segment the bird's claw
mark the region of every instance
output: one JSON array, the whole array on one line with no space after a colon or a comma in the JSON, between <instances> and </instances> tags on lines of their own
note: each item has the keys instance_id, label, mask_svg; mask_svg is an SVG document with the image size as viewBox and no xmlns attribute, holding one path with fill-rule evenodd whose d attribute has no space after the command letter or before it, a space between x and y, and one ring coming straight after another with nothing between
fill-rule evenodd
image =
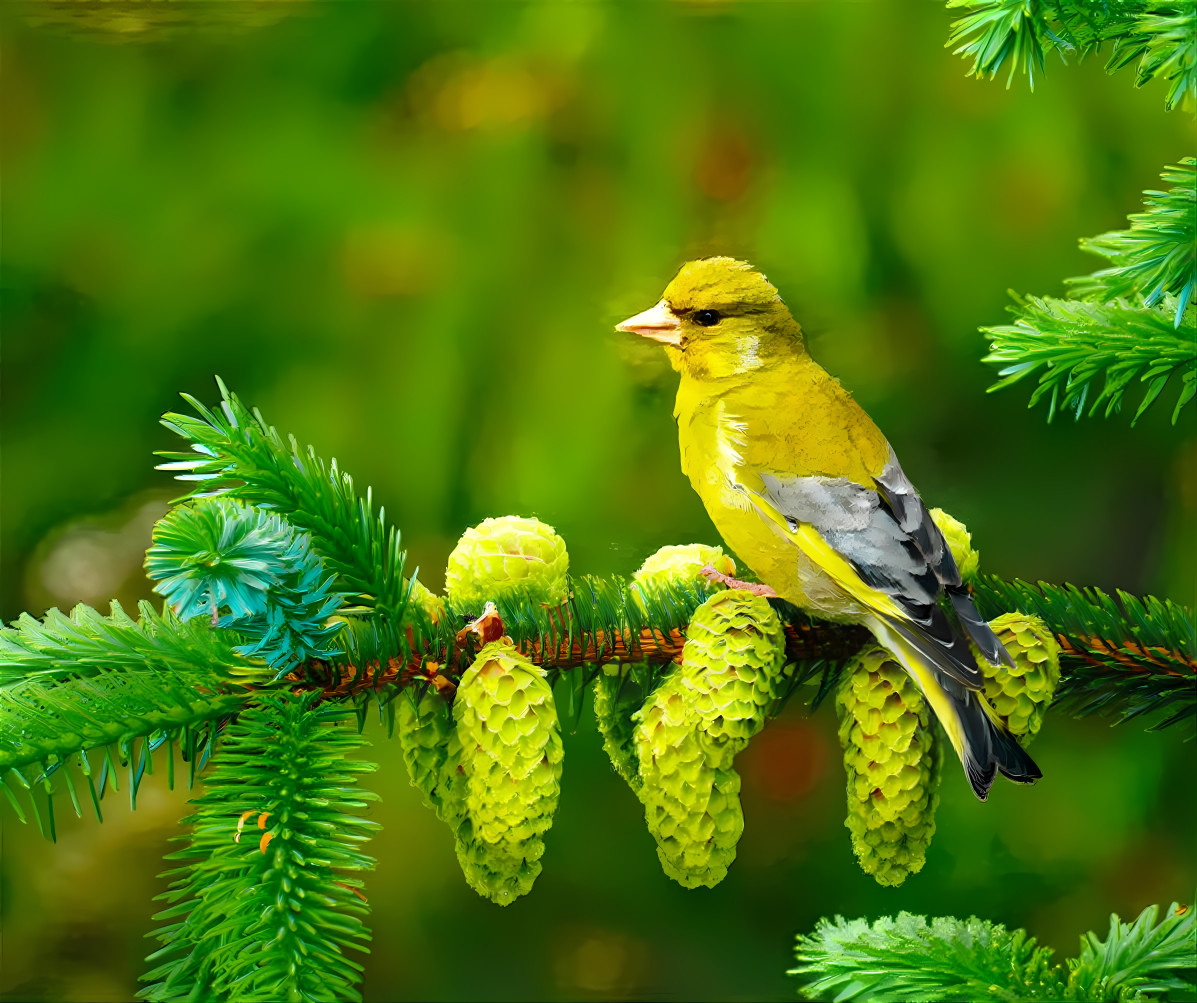
<instances>
[{"instance_id":1,"label":"bird's claw","mask_svg":"<svg viewBox=\"0 0 1197 1003\"><path fill-rule=\"evenodd\" d=\"M746 582L724 574L718 571L710 564L706 564L699 573L713 583L724 585L728 588L746 591L756 596L768 598L776 598L777 594L770 586L760 583Z\"/></svg>"}]
</instances>

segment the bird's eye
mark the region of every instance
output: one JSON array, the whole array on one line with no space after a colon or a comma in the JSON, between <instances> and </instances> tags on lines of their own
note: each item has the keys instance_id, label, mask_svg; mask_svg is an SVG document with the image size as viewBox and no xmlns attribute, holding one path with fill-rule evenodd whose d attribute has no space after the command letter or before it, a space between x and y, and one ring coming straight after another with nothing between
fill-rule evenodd
<instances>
[{"instance_id":1,"label":"bird's eye","mask_svg":"<svg viewBox=\"0 0 1197 1003\"><path fill-rule=\"evenodd\" d=\"M695 312L693 316L694 322L701 326L712 326L720 322L721 316L716 310L704 309Z\"/></svg>"}]
</instances>

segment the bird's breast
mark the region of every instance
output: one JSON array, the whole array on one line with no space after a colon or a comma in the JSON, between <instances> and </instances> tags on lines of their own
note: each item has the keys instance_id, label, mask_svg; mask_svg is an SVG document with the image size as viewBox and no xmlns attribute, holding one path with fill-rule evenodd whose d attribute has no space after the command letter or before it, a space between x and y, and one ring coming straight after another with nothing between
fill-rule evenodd
<instances>
[{"instance_id":1,"label":"bird's breast","mask_svg":"<svg viewBox=\"0 0 1197 1003\"><path fill-rule=\"evenodd\" d=\"M829 618L853 618L857 611L845 604L845 596L828 575L808 559L805 554L758 513L743 488L759 492L763 489L759 468L749 458L760 443L751 417L736 412L726 399L707 399L690 408L677 411L682 468L726 544L753 573L781 596L796 605ZM679 393L679 404L685 403Z\"/></svg>"}]
</instances>

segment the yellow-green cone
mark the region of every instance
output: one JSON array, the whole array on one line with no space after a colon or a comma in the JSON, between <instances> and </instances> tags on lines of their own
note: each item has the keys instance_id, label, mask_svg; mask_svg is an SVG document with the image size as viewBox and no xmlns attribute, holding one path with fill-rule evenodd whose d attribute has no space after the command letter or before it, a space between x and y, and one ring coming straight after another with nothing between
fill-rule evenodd
<instances>
[{"instance_id":1,"label":"yellow-green cone","mask_svg":"<svg viewBox=\"0 0 1197 1003\"><path fill-rule=\"evenodd\" d=\"M567 597L568 556L564 542L551 527L535 519L509 516L500 518L489 518L465 532L450 555L446 572L446 591L451 602L458 607L481 610L485 602L506 595L527 593L547 604L556 605Z\"/></svg>"},{"instance_id":2,"label":"yellow-green cone","mask_svg":"<svg viewBox=\"0 0 1197 1003\"><path fill-rule=\"evenodd\" d=\"M430 591L424 584L416 580L412 585L410 597L410 602L422 611L430 623L434 625L440 622L446 613L446 609L444 600Z\"/></svg>"},{"instance_id":3,"label":"yellow-green cone","mask_svg":"<svg viewBox=\"0 0 1197 1003\"><path fill-rule=\"evenodd\" d=\"M847 776L847 821L853 848L863 870L883 885L896 886L923 867L927 849L935 830L934 812L937 805L941 756L925 702L911 678L883 648L873 646L860 653L847 668L836 698L840 719L839 733Z\"/></svg>"},{"instance_id":4,"label":"yellow-green cone","mask_svg":"<svg viewBox=\"0 0 1197 1003\"><path fill-rule=\"evenodd\" d=\"M594 711L598 728L603 740L603 746L615 771L637 792L642 784L633 738L635 726L631 716L643 705L643 693L639 685L630 678L628 671L616 662L605 666L594 684Z\"/></svg>"},{"instance_id":5,"label":"yellow-green cone","mask_svg":"<svg viewBox=\"0 0 1197 1003\"><path fill-rule=\"evenodd\" d=\"M441 780L448 754L449 739L453 729L451 706L429 685L418 701L412 691L404 692L397 698L396 727L400 745L411 783L419 790L425 806L439 813L442 799Z\"/></svg>"},{"instance_id":6,"label":"yellow-green cone","mask_svg":"<svg viewBox=\"0 0 1197 1003\"><path fill-rule=\"evenodd\" d=\"M763 725L765 712L775 695L784 657L782 627L767 601L743 591L729 590L712 597L695 612L688 629L682 667L661 684L633 719L636 725L633 737L643 784L638 793L645 806L646 822L658 845L658 854L665 874L687 887L718 885L732 862L745 824L739 798L740 778L733 768L734 756Z\"/></svg>"},{"instance_id":7,"label":"yellow-green cone","mask_svg":"<svg viewBox=\"0 0 1197 1003\"><path fill-rule=\"evenodd\" d=\"M959 571L963 582L967 583L975 578L979 570L979 551L972 548L971 535L965 525L940 508L934 508L929 511L933 521L943 534Z\"/></svg>"},{"instance_id":8,"label":"yellow-green cone","mask_svg":"<svg viewBox=\"0 0 1197 1003\"><path fill-rule=\"evenodd\" d=\"M734 575L736 568L734 560L723 552L721 547L698 544L683 545L667 545L650 555L633 575L632 594L642 605L643 601L639 589L640 585L655 588L672 585L685 585L708 584L708 580L701 575L702 568L709 564L717 571L726 575Z\"/></svg>"},{"instance_id":9,"label":"yellow-green cone","mask_svg":"<svg viewBox=\"0 0 1197 1003\"><path fill-rule=\"evenodd\" d=\"M464 780L466 819L457 830L459 858L469 885L498 904L507 904L529 891L541 869L542 835L551 825L558 801L563 754L559 725L552 692L544 673L506 642L493 642L483 647L459 683L453 714L460 743L460 772Z\"/></svg>"},{"instance_id":10,"label":"yellow-green cone","mask_svg":"<svg viewBox=\"0 0 1197 1003\"><path fill-rule=\"evenodd\" d=\"M777 698L784 664L785 640L781 621L765 599L740 590L726 590L711 597L696 610L687 629L681 674L682 683L700 720L702 729L713 738L726 738L737 742L736 752L763 727L768 706Z\"/></svg>"},{"instance_id":11,"label":"yellow-green cone","mask_svg":"<svg viewBox=\"0 0 1197 1003\"><path fill-rule=\"evenodd\" d=\"M977 660L985 675L985 695L1015 737L1027 742L1037 734L1060 679L1059 659L1060 647L1053 634L1040 618L1020 613L1007 613L990 622L990 626L1014 661L1014 667L990 665L982 659Z\"/></svg>"},{"instance_id":12,"label":"yellow-green cone","mask_svg":"<svg viewBox=\"0 0 1197 1003\"><path fill-rule=\"evenodd\" d=\"M645 806L647 826L656 840L664 873L686 887L715 886L726 874L743 830L743 816L738 797L739 778L731 768L734 752L729 743L714 741L700 729L700 720L682 692L680 672L665 681L635 717L636 726L634 737L643 785L638 793Z\"/></svg>"}]
</instances>

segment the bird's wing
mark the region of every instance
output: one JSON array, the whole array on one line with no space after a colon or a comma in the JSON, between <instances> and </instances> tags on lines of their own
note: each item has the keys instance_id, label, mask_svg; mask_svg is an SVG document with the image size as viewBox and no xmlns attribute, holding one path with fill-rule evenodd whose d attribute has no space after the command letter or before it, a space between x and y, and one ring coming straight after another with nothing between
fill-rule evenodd
<instances>
[{"instance_id":1,"label":"bird's wing","mask_svg":"<svg viewBox=\"0 0 1197 1003\"><path fill-rule=\"evenodd\" d=\"M924 651L945 672L969 689L980 689L984 679L963 636L953 628L937 599L947 589L960 622L985 657L995 661L1009 656L973 607L943 536L891 452L890 460L871 486L840 477L761 474L762 492L743 489L760 513L824 570L846 593L879 616Z\"/></svg>"},{"instance_id":2,"label":"bird's wing","mask_svg":"<svg viewBox=\"0 0 1197 1003\"><path fill-rule=\"evenodd\" d=\"M1004 663L1012 667L1013 662L1002 644L977 611L968 590L962 584L959 572L947 543L912 484L904 473L891 447L887 464L875 479L875 486L901 530L925 558L928 566L946 591L958 620L985 659L993 664Z\"/></svg>"}]
</instances>

